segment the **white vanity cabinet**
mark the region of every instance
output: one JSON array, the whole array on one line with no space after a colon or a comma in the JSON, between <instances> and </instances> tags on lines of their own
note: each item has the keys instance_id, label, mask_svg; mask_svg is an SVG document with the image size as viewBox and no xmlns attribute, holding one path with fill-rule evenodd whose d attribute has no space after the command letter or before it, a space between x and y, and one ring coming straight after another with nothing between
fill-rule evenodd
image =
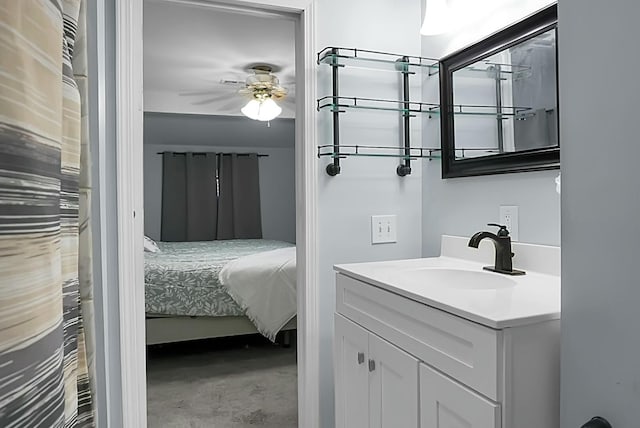
<instances>
[{"instance_id":1,"label":"white vanity cabinet","mask_svg":"<svg viewBox=\"0 0 640 428\"><path fill-rule=\"evenodd\" d=\"M544 319L529 323L522 320L493 328L478 322L428 304L393 288L380 286L383 282L350 272L348 268L339 265L336 278L335 361L336 428L358 428L362 427L391 428L559 428L559 319ZM493 290L483 290L484 294L476 294L486 298Z\"/></svg>"}]
</instances>

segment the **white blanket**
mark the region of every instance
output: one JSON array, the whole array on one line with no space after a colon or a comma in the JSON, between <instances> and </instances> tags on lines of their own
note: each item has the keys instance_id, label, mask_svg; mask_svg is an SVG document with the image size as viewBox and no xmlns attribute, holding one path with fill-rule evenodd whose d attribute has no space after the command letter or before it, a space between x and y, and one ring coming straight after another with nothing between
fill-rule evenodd
<instances>
[{"instance_id":1,"label":"white blanket","mask_svg":"<svg viewBox=\"0 0 640 428\"><path fill-rule=\"evenodd\" d=\"M296 288L296 247L289 247L255 254L238 258L226 264L219 274L220 283L225 286L231 296L246 313L261 334L274 341L276 335L296 314L297 307Z\"/></svg>"}]
</instances>

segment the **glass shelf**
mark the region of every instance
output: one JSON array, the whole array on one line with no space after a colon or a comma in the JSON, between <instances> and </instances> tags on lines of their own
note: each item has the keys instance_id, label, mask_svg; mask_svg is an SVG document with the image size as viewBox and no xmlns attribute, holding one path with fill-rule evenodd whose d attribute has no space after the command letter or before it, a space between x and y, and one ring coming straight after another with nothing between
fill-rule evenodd
<instances>
[{"instance_id":1,"label":"glass shelf","mask_svg":"<svg viewBox=\"0 0 640 428\"><path fill-rule=\"evenodd\" d=\"M318 158L326 157L343 159L349 157L376 157L393 158L409 160L426 159L441 159L441 148L413 147L409 147L409 154L405 153L407 149L403 147L385 146L353 145L339 145L339 152L334 151L335 147L332 145L320 145L318 148ZM478 152L485 155L500 154L500 151L496 148L458 148L455 155L457 159L473 158L478 156Z\"/></svg>"},{"instance_id":2,"label":"glass shelf","mask_svg":"<svg viewBox=\"0 0 640 428\"><path fill-rule=\"evenodd\" d=\"M531 67L527 66L515 65L487 60L482 60L471 65L454 71L453 72L454 77L483 78L495 78L497 70L500 71L501 78L507 78L516 79L522 75L531 72ZM433 70L429 75L439 74L439 68Z\"/></svg>"},{"instance_id":3,"label":"glass shelf","mask_svg":"<svg viewBox=\"0 0 640 428\"><path fill-rule=\"evenodd\" d=\"M393 111L407 114L416 113L431 113L439 104L418 102L405 102L397 100L389 100L368 98L332 96L326 96L318 99L317 104L317 110L328 109L332 111L341 111L349 109L361 109L370 110Z\"/></svg>"},{"instance_id":4,"label":"glass shelf","mask_svg":"<svg viewBox=\"0 0 640 428\"><path fill-rule=\"evenodd\" d=\"M441 148L435 148L413 147L408 148L395 146L344 145L339 145L339 152L334 152L335 146L331 145L322 145L318 147L318 157L329 157L333 159L338 158L340 159L348 157L376 157L395 158L408 160L425 159L439 159Z\"/></svg>"},{"instance_id":5,"label":"glass shelf","mask_svg":"<svg viewBox=\"0 0 640 428\"><path fill-rule=\"evenodd\" d=\"M455 158L459 160L460 159L474 158L480 156L485 156L499 154L501 153L499 149L494 147L495 148L455 148ZM472 155L469 155L469 151L473 153Z\"/></svg>"},{"instance_id":6,"label":"glass shelf","mask_svg":"<svg viewBox=\"0 0 640 428\"><path fill-rule=\"evenodd\" d=\"M439 61L435 59L429 58L388 53L366 50L350 48L344 48L328 47L318 53L318 64L336 65L379 70L381 71L396 72L406 71L412 73L428 70L430 75L435 73L439 68Z\"/></svg>"},{"instance_id":7,"label":"glass shelf","mask_svg":"<svg viewBox=\"0 0 640 428\"><path fill-rule=\"evenodd\" d=\"M500 107L501 112L495 111L499 108L496 106L472 105L453 105L453 113L456 115L485 116L493 117L502 116L502 118L507 119L515 117L519 117L525 113L531 111L531 109L527 107L504 106ZM440 105L429 109L429 114L440 115Z\"/></svg>"}]
</instances>

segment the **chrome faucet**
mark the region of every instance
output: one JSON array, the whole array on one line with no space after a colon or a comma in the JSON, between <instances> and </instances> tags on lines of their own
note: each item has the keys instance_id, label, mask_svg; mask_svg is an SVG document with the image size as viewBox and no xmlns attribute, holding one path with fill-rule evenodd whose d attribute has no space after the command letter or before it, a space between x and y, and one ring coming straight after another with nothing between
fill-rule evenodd
<instances>
[{"instance_id":1,"label":"chrome faucet","mask_svg":"<svg viewBox=\"0 0 640 428\"><path fill-rule=\"evenodd\" d=\"M475 234L471 237L468 243L469 247L477 248L482 240L486 238L490 239L494 242L495 250L495 264L493 267L489 266L483 268L486 270L511 275L522 275L526 272L518 270L514 270L512 264L512 258L514 254L511 247L511 240L507 226L491 223L487 226L492 226L499 227L498 233L494 234L490 232L483 231Z\"/></svg>"}]
</instances>

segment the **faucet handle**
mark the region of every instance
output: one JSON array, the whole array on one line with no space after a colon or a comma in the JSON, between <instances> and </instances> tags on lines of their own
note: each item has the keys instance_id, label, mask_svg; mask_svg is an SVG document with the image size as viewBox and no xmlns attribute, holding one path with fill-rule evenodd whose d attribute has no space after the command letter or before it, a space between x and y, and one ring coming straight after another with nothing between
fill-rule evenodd
<instances>
[{"instance_id":1,"label":"faucet handle","mask_svg":"<svg viewBox=\"0 0 640 428\"><path fill-rule=\"evenodd\" d=\"M506 225L502 225L495 223L489 223L486 225L491 226L498 227L499 229L497 236L502 237L507 237L509 236L509 232Z\"/></svg>"}]
</instances>

